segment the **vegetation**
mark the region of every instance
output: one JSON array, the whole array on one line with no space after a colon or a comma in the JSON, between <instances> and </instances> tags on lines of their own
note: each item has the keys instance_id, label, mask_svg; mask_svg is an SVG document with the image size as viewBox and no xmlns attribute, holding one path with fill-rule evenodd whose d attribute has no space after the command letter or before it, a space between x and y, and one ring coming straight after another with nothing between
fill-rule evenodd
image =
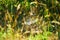
<instances>
[{"instance_id":1,"label":"vegetation","mask_svg":"<svg viewBox=\"0 0 60 40\"><path fill-rule=\"evenodd\" d=\"M60 40L60 0L0 0L0 40Z\"/></svg>"}]
</instances>

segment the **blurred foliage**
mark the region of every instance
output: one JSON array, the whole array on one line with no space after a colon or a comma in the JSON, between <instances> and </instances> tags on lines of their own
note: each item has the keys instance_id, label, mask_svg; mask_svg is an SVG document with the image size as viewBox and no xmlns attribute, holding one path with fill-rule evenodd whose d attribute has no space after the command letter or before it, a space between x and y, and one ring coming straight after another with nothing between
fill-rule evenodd
<instances>
[{"instance_id":1,"label":"blurred foliage","mask_svg":"<svg viewBox=\"0 0 60 40\"><path fill-rule=\"evenodd\" d=\"M20 40L24 39L29 40L50 40L48 39L53 40L60 40L60 0L0 0L0 40L9 40L7 39L12 40ZM51 38L52 35L53 38Z\"/></svg>"}]
</instances>

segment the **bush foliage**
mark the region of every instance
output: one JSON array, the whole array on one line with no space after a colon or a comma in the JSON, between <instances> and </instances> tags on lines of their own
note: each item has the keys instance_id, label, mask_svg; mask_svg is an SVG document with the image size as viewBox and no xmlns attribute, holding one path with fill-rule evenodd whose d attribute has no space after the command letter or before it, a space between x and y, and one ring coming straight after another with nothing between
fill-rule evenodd
<instances>
[{"instance_id":1,"label":"bush foliage","mask_svg":"<svg viewBox=\"0 0 60 40\"><path fill-rule=\"evenodd\" d=\"M9 40L7 39L12 40L24 40L22 39L31 40L60 40L60 0L0 0L0 39L3 40Z\"/></svg>"}]
</instances>

